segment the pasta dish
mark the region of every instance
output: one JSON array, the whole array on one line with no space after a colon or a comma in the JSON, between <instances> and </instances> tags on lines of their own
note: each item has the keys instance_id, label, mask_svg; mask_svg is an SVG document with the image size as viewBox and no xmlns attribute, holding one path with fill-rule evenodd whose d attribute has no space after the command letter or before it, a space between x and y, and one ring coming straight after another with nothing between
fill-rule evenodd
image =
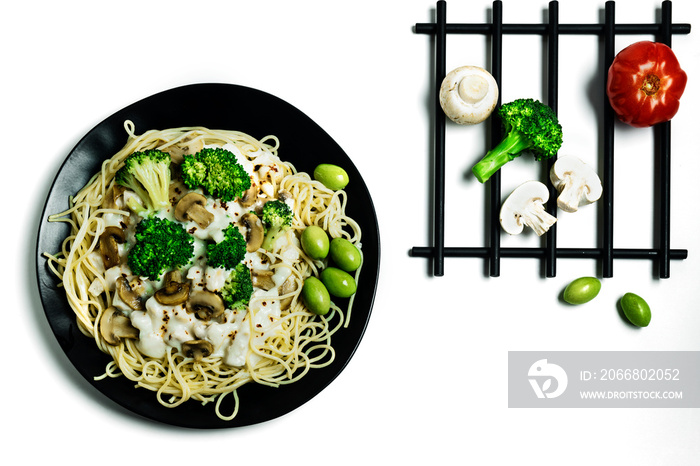
<instances>
[{"instance_id":1,"label":"pasta dish","mask_svg":"<svg viewBox=\"0 0 700 466\"><path fill-rule=\"evenodd\" d=\"M71 230L58 252L46 254L51 270L58 276L81 332L112 358L98 379L125 376L137 386L153 391L159 403L172 408L190 400L214 404L217 417L231 421L240 409L236 389L251 382L275 387L297 381L313 369L325 367L335 360L331 337L348 324L361 267L361 228L346 212L347 197L342 187L331 187L279 158L280 141L273 135L258 139L242 132L195 127L150 130L138 135L131 120L123 123L128 137L126 145L101 165L101 169L69 202L68 210L49 216L49 222L66 222ZM348 268L343 259L305 246L305 230L313 231L334 246L336 240L349 250L356 265ZM222 412L222 400L229 395L235 399L232 412ZM341 286L330 272L344 274ZM346 293L340 291L350 280L352 287Z\"/></svg>"}]
</instances>

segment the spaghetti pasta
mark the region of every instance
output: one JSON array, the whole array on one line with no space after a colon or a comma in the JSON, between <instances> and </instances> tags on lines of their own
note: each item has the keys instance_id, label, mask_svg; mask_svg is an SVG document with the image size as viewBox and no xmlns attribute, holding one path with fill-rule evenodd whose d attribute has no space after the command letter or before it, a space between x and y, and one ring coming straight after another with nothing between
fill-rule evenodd
<instances>
[{"instance_id":1,"label":"spaghetti pasta","mask_svg":"<svg viewBox=\"0 0 700 466\"><path fill-rule=\"evenodd\" d=\"M167 407L176 407L189 400L214 404L216 415L223 420L233 420L240 409L237 389L246 384L255 383L275 387L297 381L311 370L329 365L335 358L332 336L349 323L352 299L342 308L332 302L329 314L321 316L308 311L300 295L305 278L319 273L327 264L308 257L299 245L298 237L306 226L318 225L332 237L344 237L361 249L361 227L346 214L347 196L343 190L333 191L278 157L280 142L274 135L259 140L243 132L195 127L150 130L138 135L132 122L126 121L127 142L123 148L102 163L101 168L71 199L68 210L50 216L48 221L68 223L70 231L57 254L46 253L51 270L59 277L81 332L94 340L99 349L112 357L100 379L124 376L137 386L154 392L158 402ZM144 325L154 291L163 284L133 276L124 260L115 268L106 269L99 252L99 238L106 228L118 224L132 229L140 218L116 194L115 174L131 153L153 149L169 152L175 162L183 150L210 146L230 148L249 172L263 202L283 197L291 204L294 215L292 225L273 251L261 250L246 253L248 267L263 267L276 277L282 277L287 285L265 290L256 287L248 307L244 311L227 310L221 321L207 326L196 322L186 329L219 335L211 338L218 350L198 360L184 354L173 330L159 329L161 353L147 348ZM124 338L116 344L108 343L98 329L101 317L111 306L124 307L115 288L114 276L126 276L139 291L146 304L146 311L123 310L140 332L138 339ZM204 270L193 272L197 265L182 272L197 286L207 288ZM229 395L233 397L234 407L231 413L222 413L222 400ZM161 306L157 312L170 312L168 319L183 319L182 313ZM130 244L127 240L120 250L123 257ZM182 189L174 177L171 188Z\"/></svg>"}]
</instances>

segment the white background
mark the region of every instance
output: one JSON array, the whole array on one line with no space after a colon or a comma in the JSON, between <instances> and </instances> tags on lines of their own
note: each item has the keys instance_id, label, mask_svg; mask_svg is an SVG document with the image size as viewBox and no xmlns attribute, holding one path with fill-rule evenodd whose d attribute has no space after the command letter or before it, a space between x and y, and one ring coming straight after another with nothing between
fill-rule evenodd
<instances>
[{"instance_id":1,"label":"white background","mask_svg":"<svg viewBox=\"0 0 700 466\"><path fill-rule=\"evenodd\" d=\"M3 282L3 423L12 427L0 439L4 456L51 461L65 456L75 464L164 463L180 460L205 464L280 462L289 465L330 464L433 464L448 460L464 464L696 464L700 453L700 411L696 409L508 409L507 404L507 353L514 350L700 350L700 312L696 287L700 276L700 248L697 182L699 167L695 106L698 102L699 42L696 28L689 36L674 36L674 49L691 79L673 125L672 247L690 250L688 259L671 263L671 279L658 280L650 262L619 261L595 301L580 307L565 306L558 296L572 278L598 273L593 261L560 260L556 278L542 278L537 260L504 259L500 278L485 278L480 259L447 259L444 277L430 277L427 259L409 257L410 247L428 245L432 48L430 37L413 33L414 23L432 21L435 7L433 0L283 1L102 1L14 2L3 7L0 119L4 137L2 197L14 199L5 212L2 234L7 259ZM35 277L35 236L50 183L69 150L98 122L130 103L163 90L196 82L228 82L258 88L291 102L325 128L353 159L373 194L381 231L382 255L380 279L373 314L361 345L345 371L327 389L299 409L277 420L246 428L202 432L169 427L142 420L113 406L76 373L53 337L40 304ZM597 39L589 36L561 37L560 114L566 137L563 151L597 164L599 135L596 119L602 93ZM619 127L617 133L615 238L618 248L651 246L651 131ZM480 246L483 242L483 188L465 174L486 150L485 128L448 125L447 246ZM524 97L543 98L540 37L504 38L503 101ZM559 246L595 246L597 209L591 207L574 214L560 215ZM480 36L448 37L448 69L465 64L488 66L485 39ZM619 316L617 301L628 290L644 296L654 310L650 327L639 331ZM604 1L560 1L560 23L599 23ZM504 22L541 22L548 2L542 0L504 1ZM448 5L448 22L485 22L489 16L489 0L452 1ZM660 3L647 0L617 1L617 20L630 23L655 21ZM503 177L504 192L537 171L534 161L521 157ZM674 20L699 25L700 18L691 0L674 1ZM503 245L537 244L532 235L503 239ZM618 47L636 40L650 37L619 36Z\"/></svg>"}]
</instances>

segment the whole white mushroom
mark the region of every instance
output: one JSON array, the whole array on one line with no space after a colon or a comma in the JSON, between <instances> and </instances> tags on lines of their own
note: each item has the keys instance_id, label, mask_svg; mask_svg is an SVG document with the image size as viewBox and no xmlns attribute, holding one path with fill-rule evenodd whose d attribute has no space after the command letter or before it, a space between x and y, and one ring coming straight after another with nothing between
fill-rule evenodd
<instances>
[{"instance_id":1,"label":"whole white mushroom","mask_svg":"<svg viewBox=\"0 0 700 466\"><path fill-rule=\"evenodd\" d=\"M447 116L456 123L463 125L477 124L487 119L496 107L498 100L498 86L492 75L483 68L476 66L463 66L453 70L447 74L441 85L439 97L440 105Z\"/></svg>"}]
</instances>

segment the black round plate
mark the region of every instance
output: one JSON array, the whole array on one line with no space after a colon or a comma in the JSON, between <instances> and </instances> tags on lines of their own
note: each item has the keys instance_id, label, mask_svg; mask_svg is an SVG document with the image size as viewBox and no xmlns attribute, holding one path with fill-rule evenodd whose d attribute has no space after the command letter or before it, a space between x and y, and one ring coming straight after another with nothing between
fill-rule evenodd
<instances>
[{"instance_id":1,"label":"black round plate","mask_svg":"<svg viewBox=\"0 0 700 466\"><path fill-rule=\"evenodd\" d=\"M132 412L153 420L176 426L195 428L227 428L254 424L277 418L297 408L318 394L344 369L360 342L368 323L375 295L379 270L380 247L378 226L372 199L360 173L338 144L318 125L294 106L270 94L250 88L231 84L205 83L179 87L150 96L119 111L96 126L76 145L60 168L48 195L38 233L37 250L37 276L40 295L48 321L61 347L81 375L108 398ZM165 408L157 401L155 393L135 386L125 377L95 381L94 377L103 374L110 357L98 350L93 341L79 332L74 315L54 274L48 268L43 252L57 253L68 232L67 224L47 222L47 216L67 209L69 196L77 192L100 168L101 163L119 150L126 143L125 120L133 120L138 134L147 130L187 126L203 126L215 129L239 130L258 138L273 134L280 138L280 157L293 163L298 170L311 173L316 164L323 162L336 164L345 168L349 175L347 214L358 221L363 231L364 264L361 273L349 327L340 329L332 339L336 354L336 360L328 367L311 371L298 382L277 389L250 383L238 390L240 405L238 415L231 421L223 421L216 416L213 403L205 405L191 400L175 408ZM224 398L222 412L230 412L233 406L233 396Z\"/></svg>"}]
</instances>

